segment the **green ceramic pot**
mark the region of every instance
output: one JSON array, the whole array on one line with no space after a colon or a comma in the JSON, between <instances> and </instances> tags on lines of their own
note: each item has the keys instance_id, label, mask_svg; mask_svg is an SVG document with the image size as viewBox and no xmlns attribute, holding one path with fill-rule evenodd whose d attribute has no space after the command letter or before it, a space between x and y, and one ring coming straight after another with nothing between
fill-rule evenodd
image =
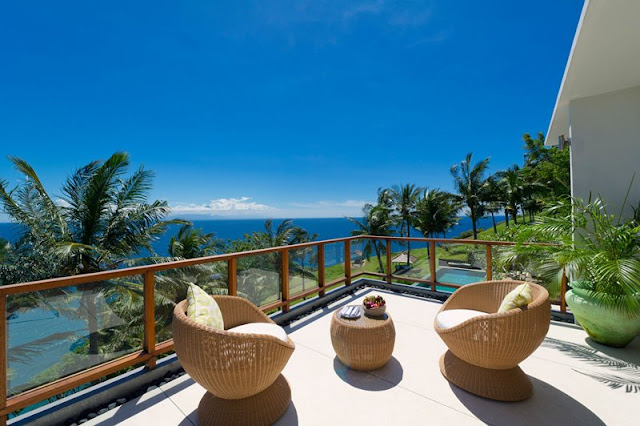
<instances>
[{"instance_id":1,"label":"green ceramic pot","mask_svg":"<svg viewBox=\"0 0 640 426\"><path fill-rule=\"evenodd\" d=\"M597 301L590 297L586 291L578 289L574 289L566 292L565 298L567 304L573 313L577 321L594 341L608 346L617 347L624 347L634 339L640 332L640 318L630 318L624 313L602 307Z\"/></svg>"}]
</instances>

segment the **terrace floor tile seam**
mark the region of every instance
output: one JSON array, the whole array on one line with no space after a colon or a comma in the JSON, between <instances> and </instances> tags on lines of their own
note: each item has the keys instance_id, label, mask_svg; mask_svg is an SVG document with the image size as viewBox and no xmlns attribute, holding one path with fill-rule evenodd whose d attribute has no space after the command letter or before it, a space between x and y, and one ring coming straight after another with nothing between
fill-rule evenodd
<instances>
[{"instance_id":1,"label":"terrace floor tile seam","mask_svg":"<svg viewBox=\"0 0 640 426\"><path fill-rule=\"evenodd\" d=\"M194 426L198 426L193 423L189 417L189 413L185 413L173 400L170 395L166 393L166 392L163 388L159 387L162 392L171 403L184 415L184 417L190 424ZM176 380L178 379L173 379Z\"/></svg>"},{"instance_id":2,"label":"terrace floor tile seam","mask_svg":"<svg viewBox=\"0 0 640 426\"><path fill-rule=\"evenodd\" d=\"M431 402L435 403L444 407L450 409L466 416L475 420L478 420L478 418L466 412L460 410L455 407L450 406L437 400L430 398L415 391L411 389L405 387L398 383L395 383L385 379L370 372L363 372L363 373L374 377L385 382L393 385L403 390L413 394ZM296 343L296 345L299 345L320 355L329 359L332 357L315 349L307 346L303 344Z\"/></svg>"}]
</instances>

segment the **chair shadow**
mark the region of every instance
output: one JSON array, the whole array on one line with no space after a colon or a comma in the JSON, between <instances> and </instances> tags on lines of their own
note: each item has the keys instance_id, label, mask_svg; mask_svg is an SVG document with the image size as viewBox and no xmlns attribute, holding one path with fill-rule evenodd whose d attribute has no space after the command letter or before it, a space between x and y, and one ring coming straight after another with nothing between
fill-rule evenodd
<instances>
[{"instance_id":1,"label":"chair shadow","mask_svg":"<svg viewBox=\"0 0 640 426\"><path fill-rule=\"evenodd\" d=\"M299 424L297 411L294 402L292 401L287 408L286 412L273 424L280 426L296 426Z\"/></svg>"},{"instance_id":2,"label":"chair shadow","mask_svg":"<svg viewBox=\"0 0 640 426\"><path fill-rule=\"evenodd\" d=\"M550 423L559 424L604 425L606 424L594 413L582 404L563 392L548 384L533 377L529 376L532 382L534 390L533 396L526 400L518 402L501 402L482 398L467 392L453 384L449 384L453 392L460 402L475 416L484 423L500 426L500 425L529 424L533 425Z\"/></svg>"},{"instance_id":3,"label":"chair shadow","mask_svg":"<svg viewBox=\"0 0 640 426\"><path fill-rule=\"evenodd\" d=\"M292 400L288 405L286 410L281 417L277 419L275 423L272 424L275 426L296 426L299 424L297 411L295 405ZM197 418L197 409L191 412L178 426L198 426L199 424Z\"/></svg>"},{"instance_id":4,"label":"chair shadow","mask_svg":"<svg viewBox=\"0 0 640 426\"><path fill-rule=\"evenodd\" d=\"M403 375L403 370L402 366L394 356L388 361L386 365L379 369L367 372L355 370L348 367L341 362L336 355L333 364L334 370L339 378L349 385L362 390L378 392L387 390L396 386L402 381Z\"/></svg>"}]
</instances>

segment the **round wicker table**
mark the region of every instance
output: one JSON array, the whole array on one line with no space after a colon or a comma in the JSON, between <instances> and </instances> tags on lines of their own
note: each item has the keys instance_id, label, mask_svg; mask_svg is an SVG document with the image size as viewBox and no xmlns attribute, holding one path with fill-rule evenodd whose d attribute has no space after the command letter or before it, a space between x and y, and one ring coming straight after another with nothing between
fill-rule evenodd
<instances>
[{"instance_id":1,"label":"round wicker table","mask_svg":"<svg viewBox=\"0 0 640 426\"><path fill-rule=\"evenodd\" d=\"M333 314L330 327L332 345L340 361L347 366L355 370L368 371L382 367L388 362L392 355L395 342L395 328L391 317L387 314L380 317L370 317L363 313L364 309L360 305L361 316L356 319L341 318L339 310Z\"/></svg>"}]
</instances>

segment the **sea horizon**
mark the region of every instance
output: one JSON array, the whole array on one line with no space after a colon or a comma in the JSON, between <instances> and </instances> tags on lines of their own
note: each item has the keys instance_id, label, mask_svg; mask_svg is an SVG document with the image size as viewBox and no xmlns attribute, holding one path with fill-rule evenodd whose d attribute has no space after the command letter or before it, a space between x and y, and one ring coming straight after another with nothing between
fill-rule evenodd
<instances>
[{"instance_id":1,"label":"sea horizon","mask_svg":"<svg viewBox=\"0 0 640 426\"><path fill-rule=\"evenodd\" d=\"M272 219L276 228L282 221L290 219L294 225L302 227L311 235L316 234L316 240L318 241L351 236L351 232L358 227L346 217L301 218L240 218L184 219L192 222L194 228L201 229L206 233L214 233L216 237L226 242L241 239L246 234L263 231L265 220ZM162 256L167 255L167 248L171 237L176 235L181 225L169 225L166 233L159 237L153 242L152 246L157 254ZM4 239L14 244L18 237L18 225L13 222L0 222L0 239ZM461 233L472 229L470 217L466 216L458 216L460 222L446 232L446 238L453 238ZM486 229L492 226L491 217L479 218L477 227ZM421 237L422 233L413 227L411 230L412 236ZM496 222L503 221L496 217Z\"/></svg>"}]
</instances>

